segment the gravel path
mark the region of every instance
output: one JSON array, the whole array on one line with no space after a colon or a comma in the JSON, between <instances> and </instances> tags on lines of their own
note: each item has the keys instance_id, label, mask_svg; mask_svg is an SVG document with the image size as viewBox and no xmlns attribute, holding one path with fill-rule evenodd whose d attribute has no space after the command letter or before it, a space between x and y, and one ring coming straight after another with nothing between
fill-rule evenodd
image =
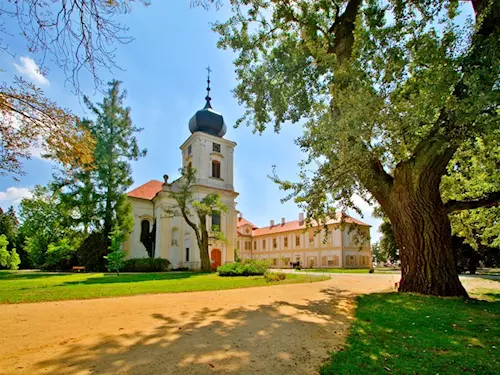
<instances>
[{"instance_id":1,"label":"gravel path","mask_svg":"<svg viewBox=\"0 0 500 375\"><path fill-rule=\"evenodd\" d=\"M357 294L388 290L398 279L399 275L343 275L339 277L333 274L330 280L312 283L219 291L149 295L104 299L9 305L0 305L0 374L256 374L314 374L331 351L339 350L344 343L354 310L354 298Z\"/></svg>"}]
</instances>

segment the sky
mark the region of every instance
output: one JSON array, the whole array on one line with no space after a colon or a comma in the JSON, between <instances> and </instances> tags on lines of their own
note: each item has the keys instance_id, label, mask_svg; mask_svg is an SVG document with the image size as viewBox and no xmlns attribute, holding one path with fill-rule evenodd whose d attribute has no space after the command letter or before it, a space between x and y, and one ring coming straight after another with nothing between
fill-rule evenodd
<instances>
[{"instance_id":1,"label":"sky","mask_svg":"<svg viewBox=\"0 0 500 375\"><path fill-rule=\"evenodd\" d=\"M181 165L180 145L189 137L188 121L196 111L204 106L207 66L211 67L211 95L213 108L223 115L228 128L225 138L237 142L234 157L235 190L240 194L237 200L237 209L249 220L258 226L268 226L270 220L296 220L300 211L293 202L280 203L285 194L268 177L272 172L272 166L276 165L278 176L296 181L299 169L297 164L304 156L293 141L304 132L300 124L286 124L277 135L271 128L260 135L243 126L236 129L232 126L244 111L230 91L237 85L233 62L236 56L232 51L217 49L218 36L211 30L210 23L229 18L230 9L227 4L218 10L213 9L191 8L189 0L175 1L153 1L147 8L135 3L129 13L118 18L130 28L128 34L136 38L130 44L117 45L116 60L121 69L116 69L112 72L101 71L100 76L104 82L114 79L121 80L128 94L125 104L130 107L133 124L144 129L138 135L139 145L148 150L147 156L132 164L134 184L130 190L152 179L161 180L163 175L176 176ZM91 116L85 109L80 98L74 95L61 70L46 59L47 74L41 75L36 66L41 56L29 53L24 38L14 37L9 42L10 51L14 56L4 53L0 55L0 80L11 82L14 76L21 76L42 88L47 96L80 116ZM28 196L35 185L49 183L54 167L49 161L41 159L39 150L34 150L34 158L24 163L25 176L16 181L10 176L0 176L0 207L17 206L22 198ZM360 199L356 199L364 215L349 214L372 225L371 233L372 243L380 237L377 229L380 221L371 217L372 207ZM94 91L91 80L82 80L82 90L95 102L100 102L103 95Z\"/></svg>"}]
</instances>

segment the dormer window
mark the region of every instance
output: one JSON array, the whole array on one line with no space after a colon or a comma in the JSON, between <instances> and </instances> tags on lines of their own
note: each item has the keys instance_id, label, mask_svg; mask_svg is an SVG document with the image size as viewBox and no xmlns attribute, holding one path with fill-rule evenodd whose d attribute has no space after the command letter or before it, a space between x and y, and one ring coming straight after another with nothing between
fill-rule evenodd
<instances>
[{"instance_id":1,"label":"dormer window","mask_svg":"<svg viewBox=\"0 0 500 375\"><path fill-rule=\"evenodd\" d=\"M221 151L221 145L216 143L213 143L213 151L216 152L220 153Z\"/></svg>"},{"instance_id":2,"label":"dormer window","mask_svg":"<svg viewBox=\"0 0 500 375\"><path fill-rule=\"evenodd\" d=\"M212 161L212 177L217 178L221 178L221 166L219 161L214 161L216 160Z\"/></svg>"}]
</instances>

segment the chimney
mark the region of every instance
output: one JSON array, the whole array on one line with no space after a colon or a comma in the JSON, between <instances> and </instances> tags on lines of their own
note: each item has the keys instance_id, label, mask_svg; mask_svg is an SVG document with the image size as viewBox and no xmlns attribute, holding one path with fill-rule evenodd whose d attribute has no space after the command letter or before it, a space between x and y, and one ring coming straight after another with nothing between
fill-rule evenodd
<instances>
[{"instance_id":1,"label":"chimney","mask_svg":"<svg viewBox=\"0 0 500 375\"><path fill-rule=\"evenodd\" d=\"M299 213L299 222L301 225L304 221L304 213Z\"/></svg>"},{"instance_id":2,"label":"chimney","mask_svg":"<svg viewBox=\"0 0 500 375\"><path fill-rule=\"evenodd\" d=\"M281 219L281 225L284 225L285 223L285 219L283 216Z\"/></svg>"},{"instance_id":3,"label":"chimney","mask_svg":"<svg viewBox=\"0 0 500 375\"><path fill-rule=\"evenodd\" d=\"M270 227L273 227L274 225L274 220L270 220Z\"/></svg>"}]
</instances>

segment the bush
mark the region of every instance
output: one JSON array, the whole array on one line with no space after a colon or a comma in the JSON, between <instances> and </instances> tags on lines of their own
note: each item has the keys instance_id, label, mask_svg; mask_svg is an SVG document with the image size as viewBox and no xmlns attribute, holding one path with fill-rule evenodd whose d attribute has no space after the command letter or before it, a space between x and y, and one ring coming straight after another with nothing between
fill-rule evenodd
<instances>
[{"instance_id":1,"label":"bush","mask_svg":"<svg viewBox=\"0 0 500 375\"><path fill-rule=\"evenodd\" d=\"M85 266L86 271L95 271L93 272L101 271L101 272L106 270L106 265L104 257L107 255L107 249L110 242L102 233L91 233L80 245L77 250L78 265Z\"/></svg>"},{"instance_id":2,"label":"bush","mask_svg":"<svg viewBox=\"0 0 500 375\"><path fill-rule=\"evenodd\" d=\"M300 266L296 266L295 269L297 271L301 271L302 269L303 268L299 265Z\"/></svg>"},{"instance_id":3,"label":"bush","mask_svg":"<svg viewBox=\"0 0 500 375\"><path fill-rule=\"evenodd\" d=\"M286 279L286 274L282 272L271 272L267 271L264 275L265 278L267 282L277 282Z\"/></svg>"},{"instance_id":4,"label":"bush","mask_svg":"<svg viewBox=\"0 0 500 375\"><path fill-rule=\"evenodd\" d=\"M123 269L124 272L164 272L170 270L170 263L167 259L161 258L133 258L125 261Z\"/></svg>"},{"instance_id":5,"label":"bush","mask_svg":"<svg viewBox=\"0 0 500 375\"><path fill-rule=\"evenodd\" d=\"M109 272L115 271L119 277L119 271L123 268L124 264L124 258L126 257L126 253L122 250L122 246L125 240L125 236L120 230L116 225L110 236L111 244L109 247L109 254L103 257L107 260L107 268Z\"/></svg>"},{"instance_id":6,"label":"bush","mask_svg":"<svg viewBox=\"0 0 500 375\"><path fill-rule=\"evenodd\" d=\"M372 268L370 268L369 271L369 273L374 273L374 269Z\"/></svg>"},{"instance_id":7,"label":"bush","mask_svg":"<svg viewBox=\"0 0 500 375\"><path fill-rule=\"evenodd\" d=\"M45 256L45 263L40 267L44 270L67 270L71 268L71 261L75 254L75 247L71 244L69 239L62 239L62 240L49 244Z\"/></svg>"},{"instance_id":8,"label":"bush","mask_svg":"<svg viewBox=\"0 0 500 375\"><path fill-rule=\"evenodd\" d=\"M241 263L240 262L228 263L218 267L217 270L220 276L251 276L264 275L269 268L271 264L266 260L248 260Z\"/></svg>"}]
</instances>

